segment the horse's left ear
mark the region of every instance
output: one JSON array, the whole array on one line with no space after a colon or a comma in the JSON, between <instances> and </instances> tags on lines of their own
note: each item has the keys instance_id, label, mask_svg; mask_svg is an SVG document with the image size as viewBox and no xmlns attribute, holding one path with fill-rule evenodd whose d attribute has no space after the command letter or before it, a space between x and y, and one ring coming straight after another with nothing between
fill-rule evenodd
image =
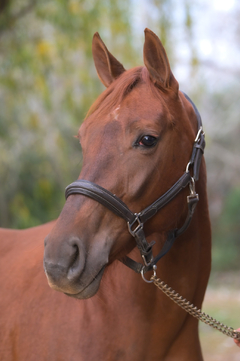
<instances>
[{"instance_id":1,"label":"horse's left ear","mask_svg":"<svg viewBox=\"0 0 240 361\"><path fill-rule=\"evenodd\" d=\"M145 39L143 55L144 55L144 63L149 72L151 78L154 83L159 87L163 89L172 88L177 91L178 89L178 83L174 77L172 73L167 55L165 50L160 40L155 33L150 30L146 28L145 31Z\"/></svg>"},{"instance_id":2,"label":"horse's left ear","mask_svg":"<svg viewBox=\"0 0 240 361\"><path fill-rule=\"evenodd\" d=\"M108 50L98 33L95 33L93 38L92 47L93 58L98 75L103 84L107 87L117 78L122 74L125 70L123 66Z\"/></svg>"}]
</instances>

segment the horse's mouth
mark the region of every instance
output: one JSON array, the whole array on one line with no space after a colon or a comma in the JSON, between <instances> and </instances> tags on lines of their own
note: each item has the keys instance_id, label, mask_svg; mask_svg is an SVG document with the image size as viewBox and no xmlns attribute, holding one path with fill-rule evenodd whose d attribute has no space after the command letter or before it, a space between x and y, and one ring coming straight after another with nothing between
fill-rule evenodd
<instances>
[{"instance_id":1,"label":"horse's mouth","mask_svg":"<svg viewBox=\"0 0 240 361\"><path fill-rule=\"evenodd\" d=\"M86 299L91 297L95 295L97 292L99 288L101 279L103 275L106 265L104 265L97 274L88 285L84 287L81 291L76 294L72 294L66 293L65 294L71 297L79 299Z\"/></svg>"}]
</instances>

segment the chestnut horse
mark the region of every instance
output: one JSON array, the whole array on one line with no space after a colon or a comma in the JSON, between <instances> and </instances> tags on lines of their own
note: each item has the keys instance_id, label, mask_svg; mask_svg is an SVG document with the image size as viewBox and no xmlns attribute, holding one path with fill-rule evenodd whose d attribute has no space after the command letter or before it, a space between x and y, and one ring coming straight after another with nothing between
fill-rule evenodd
<instances>
[{"instance_id":1,"label":"chestnut horse","mask_svg":"<svg viewBox=\"0 0 240 361\"><path fill-rule=\"evenodd\" d=\"M132 361L201 361L202 356L198 333L198 321L183 311L152 284L145 283L138 271L149 281L158 253L162 258L157 264L157 275L198 307L201 307L210 271L210 249L211 237L206 188L206 172L204 160L194 168L194 157L204 150L198 144L203 132L199 128L199 116L191 100L179 91L177 82L172 73L166 53L158 37L146 28L144 50L144 67L137 67L127 71L108 50L97 33L93 37L93 57L100 80L107 87L90 109L78 133L83 152L83 165L78 181L67 188L67 200L57 222L21 231L1 230L1 270L0 325L1 361L61 361L127 360ZM194 214L187 204L188 192L196 201L195 182L199 177L196 185L199 201ZM45 241L44 267L50 288L47 283L42 267L43 239L50 232ZM151 214L143 223L143 213ZM163 250L169 251L163 258Z\"/></svg>"}]
</instances>

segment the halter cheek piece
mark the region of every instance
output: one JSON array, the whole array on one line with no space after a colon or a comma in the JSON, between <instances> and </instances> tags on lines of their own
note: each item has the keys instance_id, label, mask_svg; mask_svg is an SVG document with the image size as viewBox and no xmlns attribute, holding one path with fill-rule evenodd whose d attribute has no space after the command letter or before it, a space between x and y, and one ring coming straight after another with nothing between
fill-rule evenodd
<instances>
[{"instance_id":1,"label":"halter cheek piece","mask_svg":"<svg viewBox=\"0 0 240 361\"><path fill-rule=\"evenodd\" d=\"M66 199L73 194L80 194L91 198L98 202L126 221L130 233L135 239L137 246L140 251L144 264L139 263L126 256L122 261L127 266L134 270L135 272L143 274L148 271L156 268L156 264L171 248L176 238L184 232L188 228L194 213L199 198L195 191L195 183L199 178L199 173L202 155L204 154L205 140L202 125L201 117L195 105L187 95L183 93L186 98L192 105L197 116L198 130L194 143L191 157L189 162L186 167L186 171L172 187L164 194L154 202L142 211L138 213L133 213L122 200L107 190L96 184L86 180L77 180L66 187L65 194ZM170 202L180 192L184 189L188 184L190 189L190 194L187 198L188 208L188 213L185 221L181 228L168 231L167 238L160 252L157 256L153 257L152 248L155 243L154 241L148 243L143 230L144 223L154 216L157 212ZM192 176L190 173L190 167L192 170Z\"/></svg>"}]
</instances>

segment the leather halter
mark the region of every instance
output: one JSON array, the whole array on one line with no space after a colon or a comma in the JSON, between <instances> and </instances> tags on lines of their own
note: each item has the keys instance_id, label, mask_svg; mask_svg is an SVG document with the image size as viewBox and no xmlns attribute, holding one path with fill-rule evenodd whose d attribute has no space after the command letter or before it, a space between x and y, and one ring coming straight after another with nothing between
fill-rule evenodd
<instances>
[{"instance_id":1,"label":"leather halter","mask_svg":"<svg viewBox=\"0 0 240 361\"><path fill-rule=\"evenodd\" d=\"M190 223L196 206L199 199L195 191L195 181L199 179L199 173L202 155L204 154L205 140L202 125L201 117L195 105L187 95L183 93L186 98L192 105L197 116L198 130L194 143L191 157L185 172L171 188L154 202L139 213L133 213L123 201L109 191L94 183L86 180L77 180L66 187L65 194L66 199L73 194L80 194L91 198L98 202L126 221L130 233L135 239L138 248L144 261L144 265L133 260L127 256L121 260L124 264L138 273L144 273L152 269L156 264L171 248L176 238L186 230ZM190 189L190 194L187 198L188 208L188 214L184 223L181 228L168 231L167 238L160 252L157 256L153 257L152 248L155 243L154 241L148 243L143 230L144 223L154 216L157 212L170 202L180 192L184 189L188 184ZM192 171L190 174L190 167Z\"/></svg>"}]
</instances>

